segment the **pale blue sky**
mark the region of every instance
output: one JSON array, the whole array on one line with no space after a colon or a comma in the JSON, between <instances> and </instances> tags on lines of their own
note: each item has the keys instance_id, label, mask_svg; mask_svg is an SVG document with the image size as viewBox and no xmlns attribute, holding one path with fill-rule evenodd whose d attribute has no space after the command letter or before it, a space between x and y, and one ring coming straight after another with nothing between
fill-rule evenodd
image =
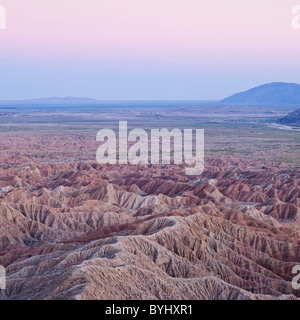
<instances>
[{"instance_id":1,"label":"pale blue sky","mask_svg":"<svg viewBox=\"0 0 300 320\"><path fill-rule=\"evenodd\" d=\"M0 100L56 96L83 96L110 100L199 100L220 99L232 94L264 83L276 81L300 83L300 30L296 31L291 27L292 9L300 0L205 0L54 0L50 1L30 0L0 0L7 10L7 30L0 30Z\"/></svg>"}]
</instances>

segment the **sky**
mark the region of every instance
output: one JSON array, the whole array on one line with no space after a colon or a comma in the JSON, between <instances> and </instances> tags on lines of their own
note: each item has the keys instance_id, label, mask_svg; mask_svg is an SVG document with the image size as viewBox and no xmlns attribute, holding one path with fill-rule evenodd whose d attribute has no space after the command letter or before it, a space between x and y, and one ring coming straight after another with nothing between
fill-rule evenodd
<instances>
[{"instance_id":1,"label":"sky","mask_svg":"<svg viewBox=\"0 0 300 320\"><path fill-rule=\"evenodd\" d=\"M56 96L67 96L90 97L105 100L211 100L220 99L232 94L264 83L276 81L300 83L300 30L296 30L291 27L292 9L295 5L300 5L300 0L119 0L0 0L0 4L6 8L7 29L0 31L0 100L34 98Z\"/></svg>"}]
</instances>

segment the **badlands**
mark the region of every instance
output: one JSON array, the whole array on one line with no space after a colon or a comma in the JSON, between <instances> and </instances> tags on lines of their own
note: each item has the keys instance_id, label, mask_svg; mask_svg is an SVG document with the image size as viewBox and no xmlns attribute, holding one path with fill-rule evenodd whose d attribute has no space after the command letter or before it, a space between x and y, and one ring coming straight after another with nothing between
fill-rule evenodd
<instances>
[{"instance_id":1,"label":"badlands","mask_svg":"<svg viewBox=\"0 0 300 320\"><path fill-rule=\"evenodd\" d=\"M96 162L95 155L96 146L91 136L77 133L40 133L36 135L27 132L11 134L1 132L0 171L0 264L7 269L6 290L1 290L0 300L31 299L221 299L298 299L300 292L292 288L292 268L300 263L300 171L297 166L266 160L252 159L231 154L209 153L205 160L205 169L201 176L186 176L184 166L130 165L101 165Z\"/></svg>"}]
</instances>

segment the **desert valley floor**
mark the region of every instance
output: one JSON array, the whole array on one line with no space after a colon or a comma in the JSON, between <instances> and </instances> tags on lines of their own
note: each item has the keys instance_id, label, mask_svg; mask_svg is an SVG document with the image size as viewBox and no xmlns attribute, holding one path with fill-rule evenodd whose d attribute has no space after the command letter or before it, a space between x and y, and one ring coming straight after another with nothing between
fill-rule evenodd
<instances>
[{"instance_id":1,"label":"desert valley floor","mask_svg":"<svg viewBox=\"0 0 300 320\"><path fill-rule=\"evenodd\" d=\"M206 129L206 149L205 170L201 176L185 176L184 166L130 165L117 166L97 164L95 157L97 145L95 140L97 129L117 123L115 119L103 120L103 113L89 121L80 115L70 114L57 116L55 126L47 122L47 117L53 116L49 110L41 115L34 112L30 115L8 111L0 118L0 264L7 268L7 289L0 292L0 299L252 299L297 299L300 295L291 285L293 267L300 263L300 168L299 157L300 132L280 130L271 125L262 124L267 116L248 115L248 121L199 121L194 117L180 122L156 111L138 115L146 127L197 127ZM126 114L134 128L139 124L135 116Z\"/></svg>"}]
</instances>

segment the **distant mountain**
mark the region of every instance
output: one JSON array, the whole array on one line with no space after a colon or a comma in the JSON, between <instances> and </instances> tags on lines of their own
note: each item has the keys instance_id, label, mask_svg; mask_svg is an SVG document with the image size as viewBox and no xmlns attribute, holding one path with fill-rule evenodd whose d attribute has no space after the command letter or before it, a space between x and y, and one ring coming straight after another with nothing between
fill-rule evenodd
<instances>
[{"instance_id":1,"label":"distant mountain","mask_svg":"<svg viewBox=\"0 0 300 320\"><path fill-rule=\"evenodd\" d=\"M233 104L261 105L274 104L276 105L281 104L289 104L287 105L300 104L300 85L295 83L272 82L274 83L265 84L254 88L247 91L238 93L227 98L221 101L222 103Z\"/></svg>"},{"instance_id":2,"label":"distant mountain","mask_svg":"<svg viewBox=\"0 0 300 320\"><path fill-rule=\"evenodd\" d=\"M278 123L289 125L300 126L300 109L297 110L289 114L285 117L279 120L278 119Z\"/></svg>"},{"instance_id":3,"label":"distant mountain","mask_svg":"<svg viewBox=\"0 0 300 320\"><path fill-rule=\"evenodd\" d=\"M101 101L96 99L91 98L79 97L49 97L47 98L30 99L26 100L12 100L0 101L0 105L53 105L83 105L87 104L88 105L101 103Z\"/></svg>"}]
</instances>

